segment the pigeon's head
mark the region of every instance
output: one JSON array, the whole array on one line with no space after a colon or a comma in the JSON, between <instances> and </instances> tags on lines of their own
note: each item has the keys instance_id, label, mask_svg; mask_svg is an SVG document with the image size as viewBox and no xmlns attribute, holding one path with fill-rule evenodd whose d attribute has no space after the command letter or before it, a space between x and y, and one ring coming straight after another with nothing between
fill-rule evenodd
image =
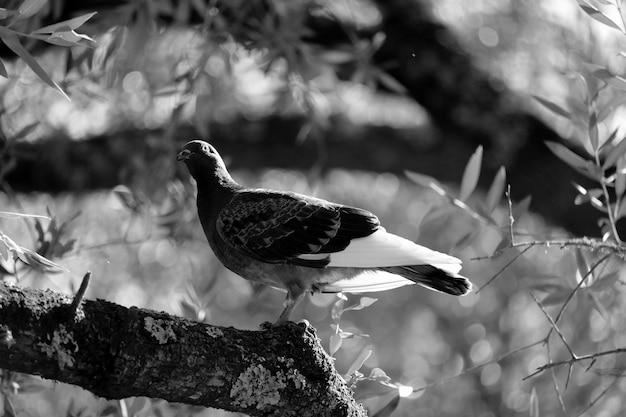
<instances>
[{"instance_id":1,"label":"pigeon's head","mask_svg":"<svg viewBox=\"0 0 626 417\"><path fill-rule=\"evenodd\" d=\"M197 181L206 178L212 177L221 180L232 180L229 175L222 159L219 154L213 146L206 142L201 140L194 140L185 144L182 150L177 154L177 160L182 161L186 164L191 174Z\"/></svg>"}]
</instances>

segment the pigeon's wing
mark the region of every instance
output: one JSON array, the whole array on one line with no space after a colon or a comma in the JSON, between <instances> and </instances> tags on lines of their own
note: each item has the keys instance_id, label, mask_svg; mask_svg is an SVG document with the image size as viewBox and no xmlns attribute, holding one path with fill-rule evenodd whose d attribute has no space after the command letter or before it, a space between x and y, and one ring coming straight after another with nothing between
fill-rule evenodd
<instances>
[{"instance_id":1,"label":"pigeon's wing","mask_svg":"<svg viewBox=\"0 0 626 417\"><path fill-rule=\"evenodd\" d=\"M341 251L349 245L352 239L365 237L375 232L379 227L379 222L376 216L365 210L340 205L294 193L269 192L265 190L247 190L236 193L232 199L219 213L216 224L219 235L225 242L255 259L269 263L287 263L312 267L325 267L330 261L330 254Z\"/></svg>"}]
</instances>

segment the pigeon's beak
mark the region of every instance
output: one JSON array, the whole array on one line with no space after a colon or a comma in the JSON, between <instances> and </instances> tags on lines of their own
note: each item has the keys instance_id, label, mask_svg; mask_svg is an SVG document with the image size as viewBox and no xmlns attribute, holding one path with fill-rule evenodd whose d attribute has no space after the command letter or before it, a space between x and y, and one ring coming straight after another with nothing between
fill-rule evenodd
<instances>
[{"instance_id":1,"label":"pigeon's beak","mask_svg":"<svg viewBox=\"0 0 626 417\"><path fill-rule=\"evenodd\" d=\"M184 161L189 159L192 153L192 152L187 149L185 149L183 150L177 154L177 161Z\"/></svg>"}]
</instances>

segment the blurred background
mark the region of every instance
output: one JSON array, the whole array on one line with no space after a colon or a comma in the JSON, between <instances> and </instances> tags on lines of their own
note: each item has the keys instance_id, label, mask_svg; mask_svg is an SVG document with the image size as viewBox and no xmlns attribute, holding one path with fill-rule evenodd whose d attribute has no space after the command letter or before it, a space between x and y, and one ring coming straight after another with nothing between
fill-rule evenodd
<instances>
[{"instance_id":1,"label":"blurred background","mask_svg":"<svg viewBox=\"0 0 626 417\"><path fill-rule=\"evenodd\" d=\"M296 191L371 210L389 231L465 260L463 272L481 290L459 299L412 286L373 295L378 301L363 310L345 312L338 321L330 317L333 306L358 304L359 295L342 302L335 295L313 295L300 304L291 318L310 320L325 347L335 352L337 370L344 375L363 352L372 352L359 371L366 377L383 371L393 382L414 388L393 410L393 416L619 416L626 408L623 354L602 355L589 370L590 360L564 366L524 379L547 362L570 359L567 349L545 316L563 314L558 327L576 354L592 354L626 346L622 268L619 262L603 263L594 287L585 285L570 301L569 295L600 256L557 247L501 250L509 243L509 210L503 186L510 183L517 238L538 240L602 235L601 213L590 206L573 204L578 192L571 184L591 182L551 153L543 141L559 142L581 155L585 150L586 127L560 116L531 97L543 97L574 114L588 112L580 103L598 67L619 75L624 72L624 33L589 16L599 10L621 23L621 6L606 0L589 3L571 0L525 1L331 0L327 1L95 0L7 1L6 10L22 10L23 19L9 14L0 23L19 34L37 34L36 29L93 12L98 13L78 26L53 27L50 37L18 36L24 50L17 52L0 30L0 56L8 76L0 79L0 211L48 215L54 220L0 218L0 230L17 242L64 266L69 272L41 273L0 257L1 279L73 294L87 269L93 273L87 297L176 314L218 325L254 330L280 313L285 294L272 289L259 289L226 270L215 260L201 231L195 210L195 186L175 154L188 139L205 138L218 147L234 178L244 185ZM141 399L107 403L80 389L23 375L12 376L21 391L10 399L20 415L98 416L102 415L225 416L230 413ZM602 119L600 136L623 137L623 101L618 87L604 99L612 105ZM399 394L394 389L356 389L373 416ZM330 348L332 336L344 336L339 349ZM467 207L450 202L459 196ZM506 167L506 182L498 169Z\"/></svg>"}]
</instances>

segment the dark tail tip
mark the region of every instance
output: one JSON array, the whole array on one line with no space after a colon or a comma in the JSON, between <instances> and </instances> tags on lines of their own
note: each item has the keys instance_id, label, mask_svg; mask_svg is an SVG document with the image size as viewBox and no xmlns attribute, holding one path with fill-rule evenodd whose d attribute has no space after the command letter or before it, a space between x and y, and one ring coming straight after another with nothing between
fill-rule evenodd
<instances>
[{"instance_id":1,"label":"dark tail tip","mask_svg":"<svg viewBox=\"0 0 626 417\"><path fill-rule=\"evenodd\" d=\"M470 292L472 288L471 282L466 278L457 274L451 274L439 268L429 265L412 265L410 266L399 266L379 268L382 270L399 275L416 283L437 291L457 296L461 296Z\"/></svg>"}]
</instances>

